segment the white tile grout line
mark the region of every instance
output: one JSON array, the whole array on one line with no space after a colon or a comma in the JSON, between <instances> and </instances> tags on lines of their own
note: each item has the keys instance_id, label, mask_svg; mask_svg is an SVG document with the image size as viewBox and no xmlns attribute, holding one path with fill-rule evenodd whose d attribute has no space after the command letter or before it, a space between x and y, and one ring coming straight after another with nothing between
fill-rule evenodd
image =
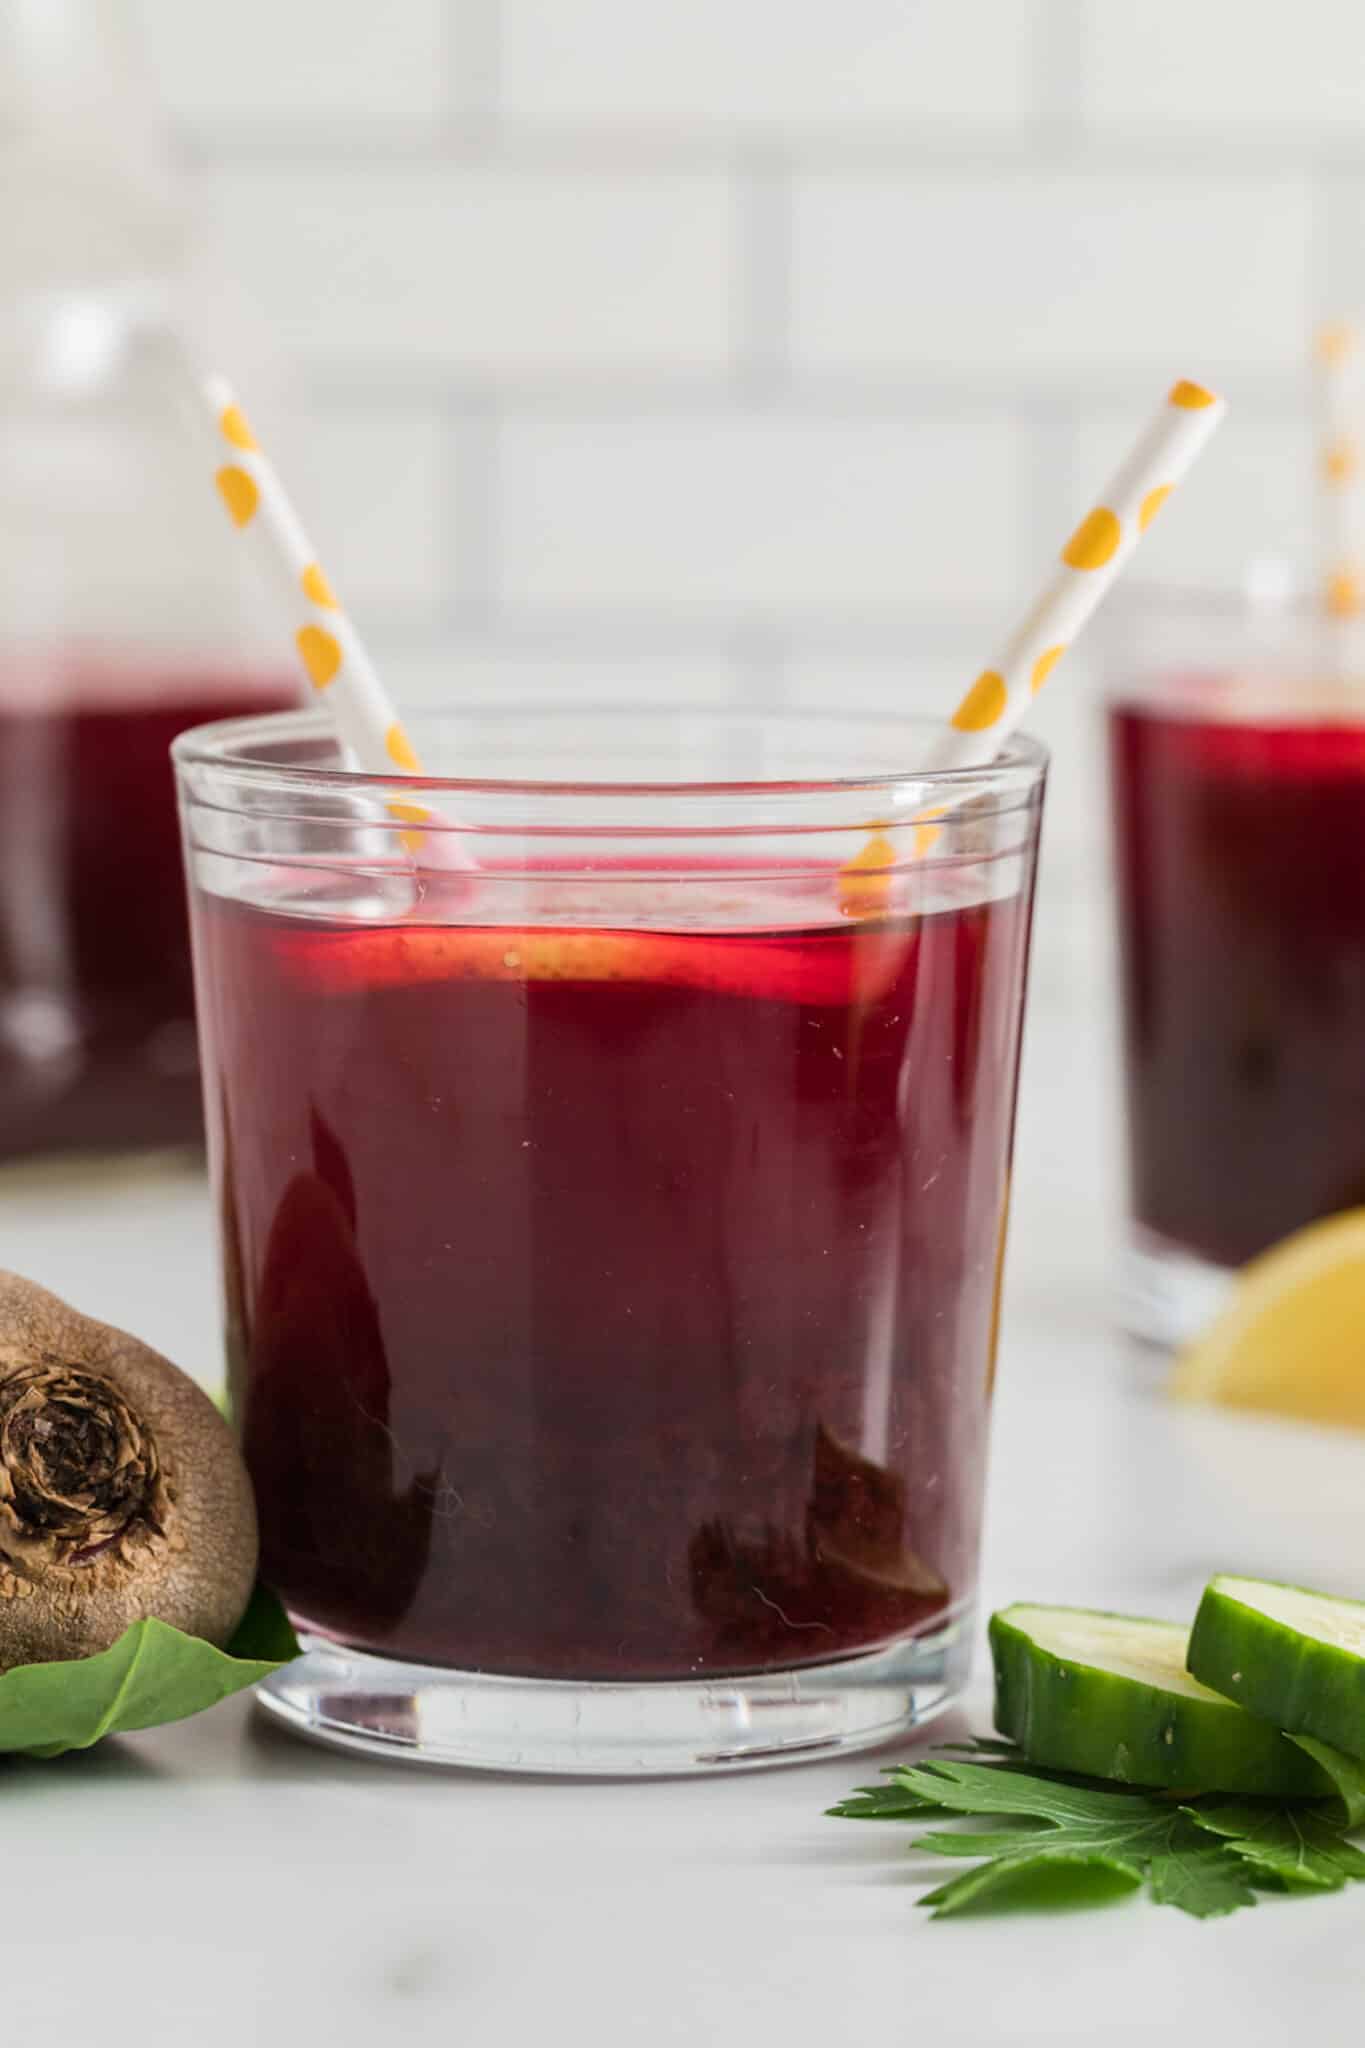
<instances>
[{"instance_id":1,"label":"white tile grout line","mask_svg":"<svg viewBox=\"0 0 1365 2048\"><path fill-rule=\"evenodd\" d=\"M1045 0L1033 43L1036 135L1043 154L1062 148L1073 149L1088 138L1085 117L1085 86L1091 19L1085 0Z\"/></svg>"},{"instance_id":2,"label":"white tile grout line","mask_svg":"<svg viewBox=\"0 0 1365 2048\"><path fill-rule=\"evenodd\" d=\"M475 396L448 402L444 410L446 474L443 498L443 535L452 569L446 605L450 616L491 622L498 611L499 575L498 552L500 539L497 495L500 407L497 394L489 387Z\"/></svg>"},{"instance_id":3,"label":"white tile grout line","mask_svg":"<svg viewBox=\"0 0 1365 2048\"><path fill-rule=\"evenodd\" d=\"M787 633L775 622L748 622L735 629L729 638L729 649L735 670L732 692L735 701L757 710L775 710L785 705L788 693L787 671L789 650Z\"/></svg>"},{"instance_id":4,"label":"white tile grout line","mask_svg":"<svg viewBox=\"0 0 1365 2048\"><path fill-rule=\"evenodd\" d=\"M980 647L985 603L949 607L925 602L868 611L831 611L795 618L783 609L700 604L685 609L628 602L595 604L591 609L457 600L433 612L419 606L383 605L367 608L367 626L375 643L410 650L487 642L510 652L543 653L553 649L598 655L734 656L758 669L783 672L793 657L844 659L878 665L901 658L905 652L955 659Z\"/></svg>"},{"instance_id":5,"label":"white tile grout line","mask_svg":"<svg viewBox=\"0 0 1365 2048\"><path fill-rule=\"evenodd\" d=\"M748 150L735 175L735 276L732 289L732 317L734 324L734 385L738 394L756 409L783 396L791 376L791 284L793 216L788 159L783 149L764 144Z\"/></svg>"},{"instance_id":6,"label":"white tile grout line","mask_svg":"<svg viewBox=\"0 0 1365 2048\"><path fill-rule=\"evenodd\" d=\"M755 409L745 379L734 372L646 372L566 369L542 374L479 375L412 364L400 353L344 367L311 359L305 349L298 356L299 368L318 406L341 411L352 406L403 415L461 405L473 411L489 400L508 411L579 421L700 414L718 419L745 418ZM764 404L798 419L856 419L893 414L899 422L1028 425L1132 409L1134 398L1169 367L1145 357L1085 375L1068 367L1052 373L1025 373L1007 383L991 373L908 372L902 375L796 371L767 392ZM1303 367L1297 362L1278 372L1256 371L1230 380L1239 419L1264 425L1293 424L1304 416Z\"/></svg>"},{"instance_id":7,"label":"white tile grout line","mask_svg":"<svg viewBox=\"0 0 1365 2048\"><path fill-rule=\"evenodd\" d=\"M1263 124L1087 128L1082 122L1040 120L976 127L960 117L937 124L920 119L849 127L722 124L632 130L612 125L552 124L456 107L445 117L300 118L217 120L178 125L197 161L224 167L290 168L309 163L326 170L357 164L374 171L468 162L615 175L644 169L735 170L755 148L782 151L800 173L988 175L1002 169L1043 171L1083 163L1098 174L1284 176L1365 168L1365 128L1327 135L1307 122L1268 132Z\"/></svg>"},{"instance_id":8,"label":"white tile grout line","mask_svg":"<svg viewBox=\"0 0 1365 2048\"><path fill-rule=\"evenodd\" d=\"M482 140L487 147L494 147L500 124L502 19L499 0L444 0L441 17L447 110L442 136L445 146L458 154ZM363 145L364 126L357 131Z\"/></svg>"}]
</instances>

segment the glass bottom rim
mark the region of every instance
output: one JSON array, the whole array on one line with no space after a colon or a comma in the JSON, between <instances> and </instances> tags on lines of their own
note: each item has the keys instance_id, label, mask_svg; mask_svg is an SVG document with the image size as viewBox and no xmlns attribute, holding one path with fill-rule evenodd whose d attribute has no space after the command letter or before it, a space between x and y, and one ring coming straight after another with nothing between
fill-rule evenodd
<instances>
[{"instance_id":1,"label":"glass bottom rim","mask_svg":"<svg viewBox=\"0 0 1365 2048\"><path fill-rule=\"evenodd\" d=\"M968 1676L975 1610L966 1606L940 1629L832 1663L699 1681L575 1681L515 1678L405 1663L304 1636L304 1655L266 1680L256 1691L260 1708L288 1730L315 1742L375 1758L450 1767L553 1776L659 1777L756 1769L872 1747L926 1723L958 1699Z\"/></svg>"},{"instance_id":2,"label":"glass bottom rim","mask_svg":"<svg viewBox=\"0 0 1365 2048\"><path fill-rule=\"evenodd\" d=\"M1138 1340L1160 1349L1179 1350L1203 1333L1228 1296L1237 1269L1223 1266L1135 1221L1130 1221L1121 1253L1117 1279L1117 1315L1121 1327Z\"/></svg>"}]
</instances>

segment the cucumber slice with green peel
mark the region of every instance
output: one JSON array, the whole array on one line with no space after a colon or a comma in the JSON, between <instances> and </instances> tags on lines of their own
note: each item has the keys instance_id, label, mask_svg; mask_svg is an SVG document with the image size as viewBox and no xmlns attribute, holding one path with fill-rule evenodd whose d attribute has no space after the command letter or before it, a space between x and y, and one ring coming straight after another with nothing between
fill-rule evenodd
<instances>
[{"instance_id":1,"label":"cucumber slice with green peel","mask_svg":"<svg viewBox=\"0 0 1365 2048\"><path fill-rule=\"evenodd\" d=\"M1062 1771L1193 1794L1210 1791L1286 1797L1323 1797L1333 1789L1325 1773L1272 1724L1236 1707L1189 1675L1186 1666L1188 1630L1177 1624L1071 1608L1015 1605L993 1615L989 1630L995 1673L995 1718L998 1731L1016 1742L1028 1760Z\"/></svg>"},{"instance_id":2,"label":"cucumber slice with green peel","mask_svg":"<svg viewBox=\"0 0 1365 2048\"><path fill-rule=\"evenodd\" d=\"M1306 1735L1357 1758L1365 1758L1365 1604L1274 1582L1222 1575L1209 1582L1197 1613L1189 1644L1189 1668L1205 1685L1291 1733Z\"/></svg>"}]
</instances>

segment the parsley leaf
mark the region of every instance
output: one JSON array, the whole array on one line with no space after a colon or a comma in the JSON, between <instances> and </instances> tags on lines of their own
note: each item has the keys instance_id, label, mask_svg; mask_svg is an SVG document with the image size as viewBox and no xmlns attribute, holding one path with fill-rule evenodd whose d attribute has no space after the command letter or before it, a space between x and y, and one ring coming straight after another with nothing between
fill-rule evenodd
<instances>
[{"instance_id":1,"label":"parsley leaf","mask_svg":"<svg viewBox=\"0 0 1365 2048\"><path fill-rule=\"evenodd\" d=\"M1243 1861L1289 1885L1323 1889L1341 1889L1349 1880L1365 1878L1365 1854L1343 1837L1338 1827L1313 1807L1276 1806L1250 1802L1233 1802L1223 1805L1189 1809L1198 1826L1226 1840L1229 1848Z\"/></svg>"},{"instance_id":2,"label":"parsley leaf","mask_svg":"<svg viewBox=\"0 0 1365 2048\"><path fill-rule=\"evenodd\" d=\"M925 1797L898 1782L887 1785L861 1788L826 1811L830 1817L870 1820L893 1820L938 1818L949 1817L955 1809Z\"/></svg>"},{"instance_id":3,"label":"parsley leaf","mask_svg":"<svg viewBox=\"0 0 1365 2048\"><path fill-rule=\"evenodd\" d=\"M976 1837L977 1853L995 1858L994 1884L1016 1888L1021 1877L1037 1877L1058 1859L1127 1878L1133 1887L1147 1879L1155 1897L1201 1917L1256 1903L1249 1876L1216 1838L1212 1842L1183 1809L1160 1797L1063 1782L990 1765L933 1762L909 1774L922 1792L934 1786L942 1803L962 1812L1022 1815L1032 1824L1003 1836ZM939 1917L983 1898L980 1872L931 1892L927 1900ZM940 1854L964 1854L953 1835L932 1834L920 1837L915 1846Z\"/></svg>"},{"instance_id":4,"label":"parsley leaf","mask_svg":"<svg viewBox=\"0 0 1365 2048\"><path fill-rule=\"evenodd\" d=\"M912 1847L945 1857L972 1859L975 1867L924 1895L919 1902L940 1917L1002 1904L1095 1903L1146 1884L1152 1899L1204 1919L1256 1904L1258 1888L1335 1889L1365 1874L1365 1854L1345 1838L1365 1817L1365 1769L1315 1744L1313 1751L1338 1786L1338 1800L1294 1803L1212 1800L1182 1804L1173 1797L1036 1768L1004 1745L972 1752L972 1762L940 1755L918 1765L890 1767L885 1785L863 1788L830 1811L845 1818L915 1820L988 1816L1004 1824L988 1831L938 1830L917 1836Z\"/></svg>"}]
</instances>

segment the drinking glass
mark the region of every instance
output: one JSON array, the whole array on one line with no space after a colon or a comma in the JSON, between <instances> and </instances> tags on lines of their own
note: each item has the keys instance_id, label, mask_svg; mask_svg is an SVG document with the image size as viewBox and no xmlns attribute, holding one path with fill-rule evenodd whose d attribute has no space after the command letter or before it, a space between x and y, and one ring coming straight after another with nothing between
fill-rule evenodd
<instances>
[{"instance_id":1,"label":"drinking glass","mask_svg":"<svg viewBox=\"0 0 1365 2048\"><path fill-rule=\"evenodd\" d=\"M1045 756L1027 739L983 769L916 775L929 734L906 722L621 711L469 711L411 721L427 780L349 773L315 714L228 721L177 740L213 1170L220 1205L231 1398L260 1505L263 1573L282 1596L308 1647L261 1695L268 1710L300 1731L358 1749L506 1769L622 1773L725 1769L878 1741L934 1713L961 1690L971 1639L1019 1045Z\"/></svg>"},{"instance_id":2,"label":"drinking glass","mask_svg":"<svg viewBox=\"0 0 1365 2048\"><path fill-rule=\"evenodd\" d=\"M1365 670L1355 629L1291 607L1258 610L1242 599L1148 597L1128 610L1115 643L1108 713L1131 1198L1123 1315L1135 1333L1166 1344L1188 1340L1214 1311L1235 1269L1299 1227L1365 1200Z\"/></svg>"}]
</instances>

